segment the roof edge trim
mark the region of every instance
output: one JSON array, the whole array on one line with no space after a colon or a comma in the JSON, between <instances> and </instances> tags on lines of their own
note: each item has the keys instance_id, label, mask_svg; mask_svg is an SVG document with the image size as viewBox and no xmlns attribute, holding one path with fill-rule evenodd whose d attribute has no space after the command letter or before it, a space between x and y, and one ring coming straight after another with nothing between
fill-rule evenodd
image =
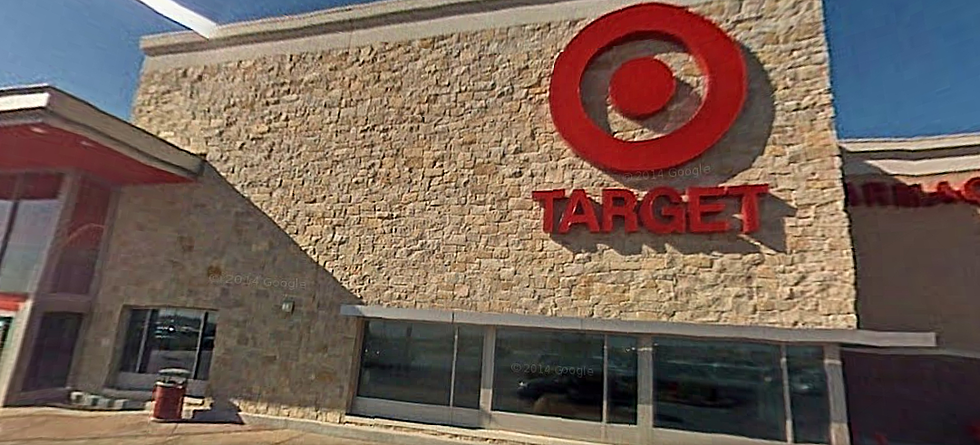
<instances>
[{"instance_id":1,"label":"roof edge trim","mask_svg":"<svg viewBox=\"0 0 980 445\"><path fill-rule=\"evenodd\" d=\"M932 348L937 346L936 334L932 332L888 332L851 329L813 329L686 323L570 317L559 317L430 309L414 309L357 305L343 305L340 310L341 315L358 317L413 321L423 321L528 328L562 329L643 335L666 335L687 337L737 339L774 342L799 343L824 343L858 345L881 347L907 347Z\"/></svg>"},{"instance_id":2,"label":"roof edge trim","mask_svg":"<svg viewBox=\"0 0 980 445\"><path fill-rule=\"evenodd\" d=\"M0 89L0 126L15 123L33 123L50 125L88 138L141 163L189 179L196 179L204 170L204 160L130 123L113 116L74 96L51 86L44 85L16 88Z\"/></svg>"},{"instance_id":3,"label":"roof edge trim","mask_svg":"<svg viewBox=\"0 0 980 445\"><path fill-rule=\"evenodd\" d=\"M459 16L493 12L519 8L532 8L578 2L581 0L385 0L362 4L345 6L301 14L219 25L208 39L190 31L145 36L141 40L141 48L147 56L154 56L193 52L274 41L278 41L336 33L348 33L358 30ZM595 0L591 8L578 5L563 5L564 15L581 12L581 19L592 16L597 5L602 4L602 11L642 2L647 0ZM670 3L685 6L703 3L709 0L664 0ZM745 0L719 0L740 3Z\"/></svg>"},{"instance_id":4,"label":"roof edge trim","mask_svg":"<svg viewBox=\"0 0 980 445\"><path fill-rule=\"evenodd\" d=\"M845 150L849 152L900 151L920 151L955 148L980 145L980 133L962 133L958 134L904 138L869 138L841 139L838 144Z\"/></svg>"}]
</instances>

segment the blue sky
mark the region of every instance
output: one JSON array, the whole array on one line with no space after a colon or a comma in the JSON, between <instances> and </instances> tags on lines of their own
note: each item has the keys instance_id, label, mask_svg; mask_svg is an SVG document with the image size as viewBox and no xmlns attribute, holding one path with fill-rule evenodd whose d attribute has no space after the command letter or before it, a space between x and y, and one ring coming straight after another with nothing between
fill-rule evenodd
<instances>
[{"instance_id":1,"label":"blue sky","mask_svg":"<svg viewBox=\"0 0 980 445\"><path fill-rule=\"evenodd\" d=\"M835 101L838 134L842 137L893 137L971 132L980 132L980 0L824 0L828 36L831 52L832 84Z\"/></svg>"},{"instance_id":2,"label":"blue sky","mask_svg":"<svg viewBox=\"0 0 980 445\"><path fill-rule=\"evenodd\" d=\"M841 138L917 136L980 131L980 25L980 0L824 0L831 54L837 130ZM120 117L127 118L142 59L138 44L140 36L184 29L133 0L0 0L0 86L52 83ZM183 0L183 4L221 24L278 15L299 13L371 0Z\"/></svg>"}]
</instances>

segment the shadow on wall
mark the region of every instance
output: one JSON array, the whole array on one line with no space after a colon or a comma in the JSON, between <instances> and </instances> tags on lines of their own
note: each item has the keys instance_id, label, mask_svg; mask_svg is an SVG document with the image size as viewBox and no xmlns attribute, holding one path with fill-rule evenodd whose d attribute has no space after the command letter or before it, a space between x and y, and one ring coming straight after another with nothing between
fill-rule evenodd
<instances>
[{"instance_id":1,"label":"shadow on wall","mask_svg":"<svg viewBox=\"0 0 980 445\"><path fill-rule=\"evenodd\" d=\"M888 443L970 445L977 444L972 427L980 422L980 412L975 401L980 397L980 360L960 357L909 355L889 355L844 350L842 354L848 398L848 413L853 445L877 444L876 436L885 438Z\"/></svg>"},{"instance_id":2,"label":"shadow on wall","mask_svg":"<svg viewBox=\"0 0 980 445\"><path fill-rule=\"evenodd\" d=\"M668 186L680 190L693 186L716 186L730 180L751 166L764 151L772 131L775 112L774 88L766 70L751 50L743 45L742 49L748 70L749 87L745 105L733 126L715 146L686 164L662 174L648 175L628 175L607 173L610 178L633 190L648 190L660 186ZM624 233L622 218L617 218L615 229L609 234L592 234L582 226L576 226L567 234L551 234L553 240L574 252L596 252L600 244L606 245L623 255L641 254L644 245L658 252L665 252L668 245L683 253L715 252L743 254L761 252L763 247L779 252L787 252L785 220L796 215L796 209L780 198L770 194L760 200L759 213L760 229L752 233L739 234L739 224L731 217L739 211L739 199L725 199L726 211L711 220L731 220L732 230L727 233L663 235L653 234L643 229L631 234ZM680 79L674 98L666 114L677 112L687 116L693 115L701 100L697 86ZM585 79L583 86L583 96L593 97L606 94L595 85L608 85L613 69L608 69ZM605 103L597 99L590 101L584 99L590 116L603 128L610 132L611 126ZM671 131L683 123L655 116L640 123L649 132L660 134ZM675 51L670 45L658 45L645 49L648 54L659 55ZM601 215L601 205L593 201L594 212ZM564 207L556 206L555 216L560 218ZM696 174L686 174L684 169L689 169Z\"/></svg>"},{"instance_id":3,"label":"shadow on wall","mask_svg":"<svg viewBox=\"0 0 980 445\"><path fill-rule=\"evenodd\" d=\"M940 348L980 353L980 307L977 303L977 280L980 275L980 208L966 203L940 203L929 206L909 207L853 205L855 200L868 198L861 184L871 182L881 184L884 199L894 201L894 186L904 183L879 170L870 170L868 176L851 178L848 212L855 256L858 324L860 329L890 331L936 332ZM980 420L980 410L976 402L980 394L980 361L975 357L910 354L900 354L853 350L842 354L848 397L848 411L855 444L874 443L874 434L880 434L892 443L976 444L968 427ZM973 174L916 179L929 191L941 180L950 179L950 184L957 187ZM877 152L871 157L892 158ZM951 176L963 176L953 181Z\"/></svg>"},{"instance_id":4,"label":"shadow on wall","mask_svg":"<svg viewBox=\"0 0 980 445\"><path fill-rule=\"evenodd\" d=\"M976 304L977 279L980 275L980 208L964 202L915 207L848 205L848 213L855 256L859 325L861 329L935 332L942 347L980 352L980 322L980 305ZM889 199L894 199L893 185L902 183L882 172L863 178L852 178L849 183L855 186L867 181L882 184ZM943 179L921 179L927 191ZM949 181L956 188L963 180Z\"/></svg>"},{"instance_id":5,"label":"shadow on wall","mask_svg":"<svg viewBox=\"0 0 980 445\"><path fill-rule=\"evenodd\" d=\"M119 306L178 306L217 310L218 318L213 357L210 365L209 396L214 398L214 413L198 413L206 418L236 421L238 410L284 416L281 406L312 419L345 409L356 338L357 320L339 315L341 305L358 304L360 300L308 254L263 211L236 190L209 164L197 183L190 185L136 188L125 191L133 211L121 207L110 260L128 272L116 272L104 283L99 299L117 301ZM282 307L291 301L291 311Z\"/></svg>"}]
</instances>

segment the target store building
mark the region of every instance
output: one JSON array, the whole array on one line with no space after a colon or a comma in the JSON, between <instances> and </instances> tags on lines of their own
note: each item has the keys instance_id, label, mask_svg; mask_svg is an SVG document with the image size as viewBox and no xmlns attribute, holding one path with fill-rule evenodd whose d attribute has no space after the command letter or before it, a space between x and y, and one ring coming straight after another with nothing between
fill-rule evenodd
<instances>
[{"instance_id":1,"label":"target store building","mask_svg":"<svg viewBox=\"0 0 980 445\"><path fill-rule=\"evenodd\" d=\"M142 41L146 57L130 125L51 88L7 90L0 94L0 141L47 149L28 163L27 152L2 158L15 186L4 197L24 209L43 199L63 226L90 219L105 230L75 251L68 232L52 229L35 256L40 274L17 289L4 288L6 257L0 262L1 313L8 329L0 374L2 404L32 403L71 389L129 397L149 391L160 369L178 367L192 371L190 393L250 422L343 424L414 430L434 434L534 443L541 436L609 443L861 443L876 436L898 443L969 443L980 387L975 302L976 246L977 187L969 136L891 142L837 140L822 5L819 0L680 0L667 4L617 0L508 1L397 0L227 26L208 41L192 33L151 36ZM21 236L15 211L0 255Z\"/></svg>"}]
</instances>

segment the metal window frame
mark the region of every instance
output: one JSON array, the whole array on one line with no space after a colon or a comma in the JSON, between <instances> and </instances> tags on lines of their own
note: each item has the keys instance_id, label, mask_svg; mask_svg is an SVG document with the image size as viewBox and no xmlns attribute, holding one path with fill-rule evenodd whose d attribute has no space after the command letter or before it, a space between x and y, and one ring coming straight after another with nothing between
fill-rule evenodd
<instances>
[{"instance_id":1,"label":"metal window frame","mask_svg":"<svg viewBox=\"0 0 980 445\"><path fill-rule=\"evenodd\" d=\"M824 366L827 379L830 425L830 445L850 445L851 441L848 419L845 382L843 372L843 365L840 352L840 345L824 345Z\"/></svg>"},{"instance_id":2,"label":"metal window frame","mask_svg":"<svg viewBox=\"0 0 980 445\"><path fill-rule=\"evenodd\" d=\"M456 374L459 340L459 325L453 325L453 348L450 375L449 402L448 407L455 407L455 399L454 401L456 381Z\"/></svg>"},{"instance_id":3,"label":"metal window frame","mask_svg":"<svg viewBox=\"0 0 980 445\"><path fill-rule=\"evenodd\" d=\"M783 393L784 413L784 430L787 443L795 443L795 438L793 420L791 391L789 377L787 347L784 343L780 347L780 356L779 363L781 371L781 376Z\"/></svg>"},{"instance_id":4,"label":"metal window frame","mask_svg":"<svg viewBox=\"0 0 980 445\"><path fill-rule=\"evenodd\" d=\"M200 369L200 362L201 358L205 332L206 327L210 313L210 311L203 311L203 313L199 327L199 333L196 345L195 357L193 367L191 374L191 379L199 380L198 377Z\"/></svg>"},{"instance_id":5,"label":"metal window frame","mask_svg":"<svg viewBox=\"0 0 980 445\"><path fill-rule=\"evenodd\" d=\"M143 308L136 309L130 309L130 316L132 316L132 312L138 310L146 311L146 316L143 321L143 328L141 334L135 371L136 374L144 373L145 369L144 364L144 356L148 338L148 331L151 319L154 318L154 313L157 309Z\"/></svg>"}]
</instances>

